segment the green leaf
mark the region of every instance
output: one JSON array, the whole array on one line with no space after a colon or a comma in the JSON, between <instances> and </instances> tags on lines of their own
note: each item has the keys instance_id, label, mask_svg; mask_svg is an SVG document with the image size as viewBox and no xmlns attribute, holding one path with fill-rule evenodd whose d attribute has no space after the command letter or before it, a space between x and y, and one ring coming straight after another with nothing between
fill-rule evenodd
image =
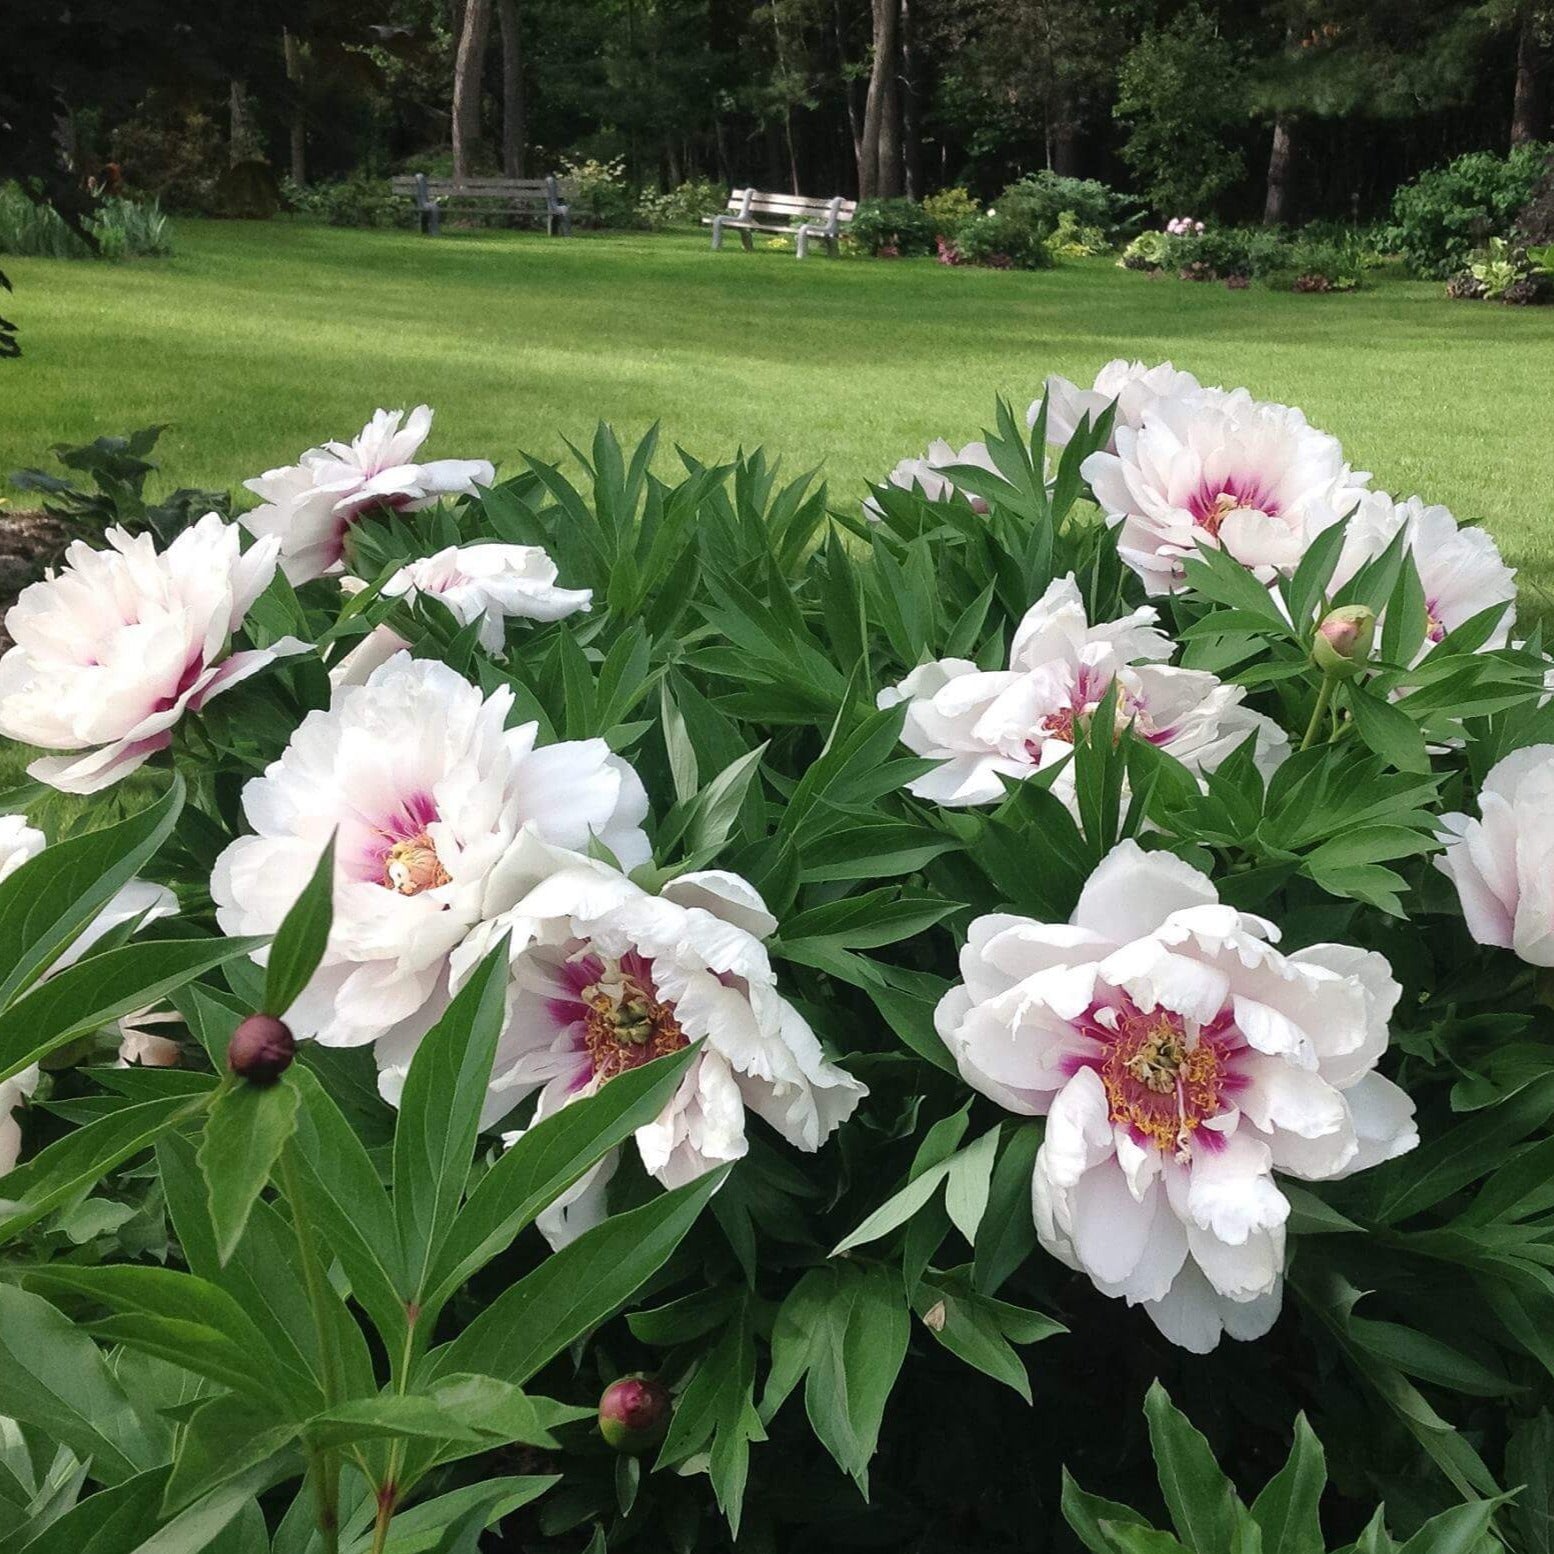
<instances>
[{"instance_id":1,"label":"green leaf","mask_svg":"<svg viewBox=\"0 0 1554 1554\"><path fill-rule=\"evenodd\" d=\"M1519 1488L1511 1515L1521 1533L1527 1554L1554 1554L1554 1416L1545 1408L1536 1417L1519 1423L1513 1431L1507 1450L1507 1481Z\"/></svg>"},{"instance_id":2,"label":"green leaf","mask_svg":"<svg viewBox=\"0 0 1554 1554\"><path fill-rule=\"evenodd\" d=\"M267 1185L279 1156L296 1129L301 1097L289 1073L272 1085L262 1086L244 1082L231 1083L219 1093L209 1111L197 1160L207 1186L209 1213L220 1263L226 1264L243 1235L253 1204Z\"/></svg>"},{"instance_id":3,"label":"green leaf","mask_svg":"<svg viewBox=\"0 0 1554 1554\"><path fill-rule=\"evenodd\" d=\"M67 1267L57 1264L28 1273L29 1283L48 1293L78 1297L107 1307L112 1315L91 1325L100 1336L147 1352L261 1401L313 1410L318 1404L317 1386L274 1349L253 1319L221 1288L196 1276L167 1268L125 1265Z\"/></svg>"},{"instance_id":4,"label":"green leaf","mask_svg":"<svg viewBox=\"0 0 1554 1554\"><path fill-rule=\"evenodd\" d=\"M372 1319L391 1354L401 1352L408 1323L406 1278L392 1202L366 1149L312 1070L298 1063L287 1073L295 1080L301 1101L292 1155L298 1189L305 1199L304 1209L338 1259L355 1297Z\"/></svg>"},{"instance_id":5,"label":"green leaf","mask_svg":"<svg viewBox=\"0 0 1554 1554\"><path fill-rule=\"evenodd\" d=\"M8 1078L74 1038L92 1033L120 1017L158 1002L175 988L224 963L248 954L262 939L193 939L134 943L93 955L60 971L0 1013L0 1081Z\"/></svg>"},{"instance_id":6,"label":"green leaf","mask_svg":"<svg viewBox=\"0 0 1554 1554\"><path fill-rule=\"evenodd\" d=\"M1065 1331L1062 1325L1045 1316L976 1293L962 1273L942 1274L929 1270L912 1293L913 1309L940 1344L965 1362L1007 1386L1030 1404L1030 1385L1025 1366L1010 1340L1028 1344Z\"/></svg>"},{"instance_id":7,"label":"green leaf","mask_svg":"<svg viewBox=\"0 0 1554 1554\"><path fill-rule=\"evenodd\" d=\"M999 1138L999 1129L994 1127L952 1159L946 1182L945 1206L951 1221L970 1245L974 1247L978 1230L989 1201L991 1179Z\"/></svg>"},{"instance_id":8,"label":"green leaf","mask_svg":"<svg viewBox=\"0 0 1554 1554\"><path fill-rule=\"evenodd\" d=\"M1452 1508L1433 1517L1419 1528L1402 1546L1401 1554L1479 1554L1479 1545L1490 1530L1496 1510L1510 1497L1502 1495Z\"/></svg>"},{"instance_id":9,"label":"green leaf","mask_svg":"<svg viewBox=\"0 0 1554 1554\"><path fill-rule=\"evenodd\" d=\"M438 1255L423 1302L423 1312L434 1313L455 1289L512 1242L527 1225L597 1162L661 1112L678 1087L697 1050L689 1047L616 1076L596 1094L565 1107L529 1128L481 1178L457 1216Z\"/></svg>"},{"instance_id":10,"label":"green leaf","mask_svg":"<svg viewBox=\"0 0 1554 1554\"><path fill-rule=\"evenodd\" d=\"M784 924L783 944L801 945L814 940L833 947L867 949L890 945L924 932L958 909L955 903L932 897L899 895L889 887L803 910ZM779 954L785 953L781 944L774 946Z\"/></svg>"},{"instance_id":11,"label":"green leaf","mask_svg":"<svg viewBox=\"0 0 1554 1554\"><path fill-rule=\"evenodd\" d=\"M335 839L332 835L306 885L284 918L273 939L267 962L263 1011L280 1019L310 982L323 955L331 929L334 880Z\"/></svg>"},{"instance_id":12,"label":"green leaf","mask_svg":"<svg viewBox=\"0 0 1554 1554\"><path fill-rule=\"evenodd\" d=\"M382 1554L428 1554L437 1547L446 1530L472 1519L478 1528L494 1526L501 1518L537 1498L560 1480L553 1476L521 1476L490 1479L443 1494L396 1513ZM367 1554L371 1544L370 1531L353 1543L343 1546L346 1554Z\"/></svg>"},{"instance_id":13,"label":"green leaf","mask_svg":"<svg viewBox=\"0 0 1554 1554\"><path fill-rule=\"evenodd\" d=\"M1423 734L1417 724L1405 713L1382 697L1373 694L1352 682L1344 690L1359 736L1369 748L1400 771L1426 774L1430 772L1431 765Z\"/></svg>"},{"instance_id":14,"label":"green leaf","mask_svg":"<svg viewBox=\"0 0 1554 1554\"><path fill-rule=\"evenodd\" d=\"M1169 1533L1129 1523L1118 1524L1103 1522L1100 1527L1110 1537L1118 1554L1202 1554L1198 1547L1187 1548Z\"/></svg>"},{"instance_id":15,"label":"green leaf","mask_svg":"<svg viewBox=\"0 0 1554 1554\"><path fill-rule=\"evenodd\" d=\"M117 824L56 843L21 865L0 884L0 967L6 968L0 983L0 1008L56 962L117 892L156 853L176 825L184 800L184 782L175 774L168 792L154 803Z\"/></svg>"},{"instance_id":16,"label":"green leaf","mask_svg":"<svg viewBox=\"0 0 1554 1554\"><path fill-rule=\"evenodd\" d=\"M1030 1208L1031 1183L1035 1157L1042 1140L1042 1127L1031 1124L1012 1124L1014 1130L993 1171L987 1208L977 1229L974 1262L974 1283L979 1293L992 1296L1035 1248L1036 1236Z\"/></svg>"},{"instance_id":17,"label":"green leaf","mask_svg":"<svg viewBox=\"0 0 1554 1554\"><path fill-rule=\"evenodd\" d=\"M102 1178L119 1165L155 1142L162 1133L199 1110L205 1098L176 1095L127 1106L74 1130L43 1149L23 1166L0 1178L0 1244L4 1244Z\"/></svg>"},{"instance_id":18,"label":"green leaf","mask_svg":"<svg viewBox=\"0 0 1554 1554\"><path fill-rule=\"evenodd\" d=\"M1062 1474L1061 1508L1068 1525L1091 1554L1117 1554L1118 1545L1110 1534L1112 1529L1129 1526L1148 1528L1149 1524L1142 1514L1130 1507L1089 1493L1081 1489L1065 1467Z\"/></svg>"},{"instance_id":19,"label":"green leaf","mask_svg":"<svg viewBox=\"0 0 1554 1554\"><path fill-rule=\"evenodd\" d=\"M1324 1554L1325 1546L1319 1515L1320 1500L1327 1481L1325 1455L1303 1412L1296 1417L1293 1446L1284 1467L1270 1480L1252 1506L1251 1515L1262 1530L1262 1554Z\"/></svg>"},{"instance_id":20,"label":"green leaf","mask_svg":"<svg viewBox=\"0 0 1554 1554\"><path fill-rule=\"evenodd\" d=\"M1145 1411L1161 1489L1178 1535L1197 1554L1235 1554L1237 1529L1236 1498L1232 1484L1220 1468L1206 1440L1173 1404L1157 1380L1146 1395Z\"/></svg>"},{"instance_id":21,"label":"green leaf","mask_svg":"<svg viewBox=\"0 0 1554 1554\"><path fill-rule=\"evenodd\" d=\"M112 1485L165 1461L171 1439L162 1421L139 1416L92 1340L45 1299L11 1285L0 1283L0 1414L37 1428L91 1462L95 1478Z\"/></svg>"},{"instance_id":22,"label":"green leaf","mask_svg":"<svg viewBox=\"0 0 1554 1554\"><path fill-rule=\"evenodd\" d=\"M196 1410L181 1433L179 1450L165 1491L164 1514L176 1512L222 1484L284 1451L297 1435L297 1424L280 1421L272 1408L231 1392L207 1400Z\"/></svg>"},{"instance_id":23,"label":"green leaf","mask_svg":"<svg viewBox=\"0 0 1554 1554\"><path fill-rule=\"evenodd\" d=\"M428 1356L432 1375L465 1372L492 1376L520 1386L557 1354L608 1317L663 1266L728 1172L725 1167L589 1230L498 1296L453 1341Z\"/></svg>"},{"instance_id":24,"label":"green leaf","mask_svg":"<svg viewBox=\"0 0 1554 1554\"><path fill-rule=\"evenodd\" d=\"M490 1083L497 1043L506 1020L505 998L508 975L508 948L505 936L476 969L414 1053L404 1085L394 1143L394 1201L404 1268L410 1279L407 1297L418 1302L429 1278L431 1267L458 1209L469 1176L480 1119Z\"/></svg>"},{"instance_id":25,"label":"green leaf","mask_svg":"<svg viewBox=\"0 0 1554 1554\"><path fill-rule=\"evenodd\" d=\"M929 1168L913 1179L870 1214L847 1236L832 1249L830 1256L837 1257L886 1235L912 1218L934 1197L949 1174L953 1160L945 1160Z\"/></svg>"}]
</instances>

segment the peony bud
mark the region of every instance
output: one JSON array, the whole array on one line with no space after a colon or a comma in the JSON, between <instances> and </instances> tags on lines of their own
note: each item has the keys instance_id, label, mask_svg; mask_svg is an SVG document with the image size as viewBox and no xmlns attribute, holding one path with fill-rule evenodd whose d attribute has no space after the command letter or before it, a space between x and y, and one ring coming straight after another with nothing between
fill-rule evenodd
<instances>
[{"instance_id":1,"label":"peony bud","mask_svg":"<svg viewBox=\"0 0 1554 1554\"><path fill-rule=\"evenodd\" d=\"M601 1397L598 1413L599 1428L606 1442L619 1452L637 1455L653 1448L663 1440L668 1430L672 1406L670 1394L660 1383L649 1378L631 1376L619 1379L606 1388Z\"/></svg>"},{"instance_id":2,"label":"peony bud","mask_svg":"<svg viewBox=\"0 0 1554 1554\"><path fill-rule=\"evenodd\" d=\"M1349 678L1359 673L1369 656L1376 625L1376 613L1368 607L1356 605L1332 609L1318 625L1312 648L1312 660L1325 674L1338 678Z\"/></svg>"},{"instance_id":3,"label":"peony bud","mask_svg":"<svg viewBox=\"0 0 1554 1554\"><path fill-rule=\"evenodd\" d=\"M236 1027L228 1049L228 1064L233 1074L255 1085L266 1086L274 1084L292 1063L295 1052L295 1040L289 1028L277 1018L264 1014L255 1014L247 1017Z\"/></svg>"}]
</instances>

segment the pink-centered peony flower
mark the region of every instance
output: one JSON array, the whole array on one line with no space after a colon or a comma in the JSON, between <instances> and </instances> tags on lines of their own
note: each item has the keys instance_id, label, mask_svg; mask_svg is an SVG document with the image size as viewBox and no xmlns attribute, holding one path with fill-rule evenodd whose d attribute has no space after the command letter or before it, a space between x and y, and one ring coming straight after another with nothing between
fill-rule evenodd
<instances>
[{"instance_id":1,"label":"pink-centered peony flower","mask_svg":"<svg viewBox=\"0 0 1554 1554\"><path fill-rule=\"evenodd\" d=\"M1459 812L1441 816L1448 843L1435 865L1455 884L1470 933L1477 943L1511 949L1523 960L1535 966L1554 966L1554 744L1541 744L1514 751L1489 770L1479 795L1479 819Z\"/></svg>"},{"instance_id":2,"label":"pink-centered peony flower","mask_svg":"<svg viewBox=\"0 0 1554 1554\"><path fill-rule=\"evenodd\" d=\"M285 1017L295 1034L342 1046L376 1043L380 1067L405 1060L445 1004L449 955L471 928L505 904L499 890L504 862L524 826L558 845L585 849L596 837L628 868L647 860L646 795L636 774L598 739L536 747L537 724L506 727L514 699L505 687L487 697L444 664L397 654L360 685L336 688L330 708L308 714L275 764L243 790L243 810L255 833L233 842L217 860L211 886L219 924L229 934L273 933L303 888L331 835L337 837L333 928L318 972Z\"/></svg>"},{"instance_id":3,"label":"pink-centered peony flower","mask_svg":"<svg viewBox=\"0 0 1554 1554\"><path fill-rule=\"evenodd\" d=\"M909 703L901 738L911 751L941 763L908 786L917 797L954 807L998 802L1005 794L1002 777L1027 778L1071 755L1078 732L1116 684L1116 721L1198 771L1212 770L1251 734L1256 733L1258 762L1270 769L1287 753L1288 738L1272 721L1244 706L1244 689L1222 683L1209 672L1166 666L1174 645L1154 624L1158 612L1146 606L1115 622L1091 625L1073 575L1055 580L1016 628L1008 670L984 672L969 660L945 659L920 666L898 685L879 692L879 707ZM1067 803L1074 800L1072 768L1059 774L1053 788Z\"/></svg>"},{"instance_id":4,"label":"pink-centered peony flower","mask_svg":"<svg viewBox=\"0 0 1554 1554\"><path fill-rule=\"evenodd\" d=\"M404 566L385 582L381 596L409 600L424 596L437 598L465 625L480 621L479 641L490 653L501 654L505 643L505 622L511 618L551 622L591 607L592 590L560 588L556 565L542 547L499 544L476 544L449 548ZM337 684L359 684L392 655L410 645L386 625L378 627L337 666L331 675ZM362 587L358 580L347 579L353 593Z\"/></svg>"},{"instance_id":5,"label":"pink-centered peony flower","mask_svg":"<svg viewBox=\"0 0 1554 1554\"><path fill-rule=\"evenodd\" d=\"M975 466L996 473L996 467L985 444L979 441L970 442L958 451L942 438L930 444L925 456L901 460L887 477L888 483L904 490L917 490L929 501L948 501L958 490L942 471L957 464ZM863 505L864 517L878 522L882 516L877 501L871 497ZM988 504L983 498L965 492L968 501L976 512L988 512Z\"/></svg>"},{"instance_id":6,"label":"pink-centered peony flower","mask_svg":"<svg viewBox=\"0 0 1554 1554\"><path fill-rule=\"evenodd\" d=\"M418 511L450 495L470 494L494 481L494 467L487 460L442 460L419 462L417 456L431 429L433 411L424 404L409 412L378 410L351 443L331 442L305 452L294 466L273 469L244 483L263 503L239 520L255 535L276 537L280 543L281 566L292 583L301 583L334 569L342 558L345 534L352 523L373 510Z\"/></svg>"},{"instance_id":7,"label":"pink-centered peony flower","mask_svg":"<svg viewBox=\"0 0 1554 1554\"><path fill-rule=\"evenodd\" d=\"M1293 571L1314 538L1353 510L1368 477L1349 470L1337 439L1310 426L1299 409L1255 401L1243 390L1160 399L1144 410L1139 426L1118 426L1115 452L1096 451L1081 466L1109 523L1119 529L1118 552L1154 595L1181 590L1183 561L1205 546L1221 549L1265 583Z\"/></svg>"},{"instance_id":8,"label":"pink-centered peony flower","mask_svg":"<svg viewBox=\"0 0 1554 1554\"><path fill-rule=\"evenodd\" d=\"M652 895L609 866L559 850L526 833L503 871L511 904L469 936L454 955L455 983L506 933L511 933L510 1018L496 1061L486 1120L496 1121L527 1095L539 1091L536 1119L598 1089L626 1070L699 1041L696 1055L676 1093L656 1119L636 1131L635 1144L646 1169L668 1186L677 1186L746 1153L746 1113L753 1110L795 1148L813 1153L854 1109L867 1088L828 1059L806 1021L781 994L763 942L777 927L757 891L742 878L719 870L683 874ZM618 1162L611 1156L540 1217L540 1228L557 1247L603 1216L605 1188Z\"/></svg>"},{"instance_id":9,"label":"pink-centered peony flower","mask_svg":"<svg viewBox=\"0 0 1554 1554\"><path fill-rule=\"evenodd\" d=\"M1199 1353L1213 1348L1224 1331L1244 1340L1268 1331L1280 1307L1287 1202L1272 1173L1319 1181L1345 1175L1405 1152L1417 1143L1410 1098L1374 1070L1388 1044L1388 1021L1401 992L1384 957L1349 946L1323 943L1283 956L1273 925L1221 903L1210 879L1177 858L1125 841L1093 872L1068 925L997 914L975 920L960 959L963 981L940 1001L935 1023L966 1081L1010 1111L1049 1118L1033 1176L1033 1211L1041 1244L1107 1293L1143 1307L1168 1338Z\"/></svg>"},{"instance_id":10,"label":"pink-centered peony flower","mask_svg":"<svg viewBox=\"0 0 1554 1554\"><path fill-rule=\"evenodd\" d=\"M1505 564L1491 535L1479 526L1460 525L1447 506L1425 503L1418 495L1397 502L1385 492L1363 492L1346 531L1345 544L1330 587L1335 590L1351 579L1365 563L1381 555L1401 531L1417 570L1425 598L1428 630L1417 656L1421 658L1451 631L1492 605L1507 605L1484 650L1505 647L1514 623L1515 571Z\"/></svg>"},{"instance_id":11,"label":"pink-centered peony flower","mask_svg":"<svg viewBox=\"0 0 1554 1554\"><path fill-rule=\"evenodd\" d=\"M1104 448L1115 454L1117 429L1124 426L1136 429L1141 424L1144 411L1163 399L1172 399L1205 392L1219 395L1223 390L1203 390L1194 374L1176 369L1170 361L1151 365L1118 357L1099 369L1091 389L1084 389L1062 376L1050 375L1044 384L1047 407L1046 439L1050 447L1065 448L1087 415L1092 426L1111 403L1117 403L1112 434ZM1042 403L1039 399L1028 408L1027 425L1034 428Z\"/></svg>"},{"instance_id":12,"label":"pink-centered peony flower","mask_svg":"<svg viewBox=\"0 0 1554 1554\"><path fill-rule=\"evenodd\" d=\"M278 545L274 539L260 541L242 554L239 529L212 512L158 551L150 535L107 529L108 550L96 551L80 540L68 547L63 569L26 588L5 619L15 644L0 660L0 732L24 743L71 754L41 757L28 767L29 775L65 792L94 793L120 780L170 744L179 719L285 654L306 651L306 645L289 638L260 650L230 652L230 639L274 574Z\"/></svg>"},{"instance_id":13,"label":"pink-centered peony flower","mask_svg":"<svg viewBox=\"0 0 1554 1554\"><path fill-rule=\"evenodd\" d=\"M44 975L51 975L77 961L110 932L130 922L145 922L176 914L177 900L166 887L134 879L128 880ZM39 1065L33 1064L0 1081L0 1178L15 1167L20 1149L20 1129L14 1118L15 1109L35 1092L40 1076ZM5 880L30 859L43 852L47 844L45 834L19 814L0 815L0 882ZM147 1023L147 1015L128 1015L119 1021L121 1062L140 1034L136 1026Z\"/></svg>"}]
</instances>

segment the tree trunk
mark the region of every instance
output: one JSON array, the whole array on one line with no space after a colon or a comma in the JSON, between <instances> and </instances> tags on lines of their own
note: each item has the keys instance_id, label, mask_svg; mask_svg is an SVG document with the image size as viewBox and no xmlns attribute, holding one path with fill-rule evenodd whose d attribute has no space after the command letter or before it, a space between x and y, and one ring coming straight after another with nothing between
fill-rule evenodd
<instances>
[{"instance_id":1,"label":"tree trunk","mask_svg":"<svg viewBox=\"0 0 1554 1554\"><path fill-rule=\"evenodd\" d=\"M249 116L245 82L233 78L230 84L229 99L229 165L236 167L239 163L255 159L257 152Z\"/></svg>"},{"instance_id":2,"label":"tree trunk","mask_svg":"<svg viewBox=\"0 0 1554 1554\"><path fill-rule=\"evenodd\" d=\"M872 0L873 30L873 56L866 101L859 162L859 191L861 199L889 197L901 191L901 165L899 123L899 73L898 64L901 0Z\"/></svg>"},{"instance_id":3,"label":"tree trunk","mask_svg":"<svg viewBox=\"0 0 1554 1554\"><path fill-rule=\"evenodd\" d=\"M1289 213L1289 189L1293 166L1293 133L1291 116L1281 112L1275 119L1268 168L1263 223L1269 226L1280 225L1287 221Z\"/></svg>"},{"instance_id":4,"label":"tree trunk","mask_svg":"<svg viewBox=\"0 0 1554 1554\"><path fill-rule=\"evenodd\" d=\"M833 0L833 21L838 67L841 79L847 116L849 137L851 142L855 167L862 164L862 125L858 112L856 91L847 56L844 34L841 0Z\"/></svg>"},{"instance_id":5,"label":"tree trunk","mask_svg":"<svg viewBox=\"0 0 1554 1554\"><path fill-rule=\"evenodd\" d=\"M503 172L507 177L524 177L526 130L526 100L523 73L522 23L520 0L497 0L500 30L503 92L501 143Z\"/></svg>"},{"instance_id":6,"label":"tree trunk","mask_svg":"<svg viewBox=\"0 0 1554 1554\"><path fill-rule=\"evenodd\" d=\"M1519 36L1510 142L1512 147L1542 138L1546 127L1546 92L1549 63L1549 47L1540 39L1532 9L1528 7L1523 17Z\"/></svg>"},{"instance_id":7,"label":"tree trunk","mask_svg":"<svg viewBox=\"0 0 1554 1554\"><path fill-rule=\"evenodd\" d=\"M293 94L289 127L290 149L290 172L293 182L301 187L307 183L306 149L306 107L303 94L304 79L301 47L297 36L289 30L283 30L283 46L286 76Z\"/></svg>"},{"instance_id":8,"label":"tree trunk","mask_svg":"<svg viewBox=\"0 0 1554 1554\"><path fill-rule=\"evenodd\" d=\"M921 199L925 193L922 163L921 84L913 22L912 0L901 0L900 20L901 98L901 118L903 141L902 165L905 194L914 199Z\"/></svg>"},{"instance_id":9,"label":"tree trunk","mask_svg":"<svg viewBox=\"0 0 1554 1554\"><path fill-rule=\"evenodd\" d=\"M490 0L467 0L455 60L452 105L452 139L454 178L461 181L470 175L474 152L479 139L482 83L490 14Z\"/></svg>"}]
</instances>

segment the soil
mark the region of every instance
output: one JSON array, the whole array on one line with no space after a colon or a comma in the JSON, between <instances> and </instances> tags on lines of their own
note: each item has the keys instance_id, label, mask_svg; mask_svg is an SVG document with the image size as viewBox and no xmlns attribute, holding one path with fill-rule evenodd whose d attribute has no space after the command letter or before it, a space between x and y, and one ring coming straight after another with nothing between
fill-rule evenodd
<instances>
[{"instance_id":1,"label":"soil","mask_svg":"<svg viewBox=\"0 0 1554 1554\"><path fill-rule=\"evenodd\" d=\"M0 507L0 651L11 646L11 639L3 624L3 617L24 587L42 577L46 568L57 563L72 536L68 525L40 510L16 510Z\"/></svg>"}]
</instances>

